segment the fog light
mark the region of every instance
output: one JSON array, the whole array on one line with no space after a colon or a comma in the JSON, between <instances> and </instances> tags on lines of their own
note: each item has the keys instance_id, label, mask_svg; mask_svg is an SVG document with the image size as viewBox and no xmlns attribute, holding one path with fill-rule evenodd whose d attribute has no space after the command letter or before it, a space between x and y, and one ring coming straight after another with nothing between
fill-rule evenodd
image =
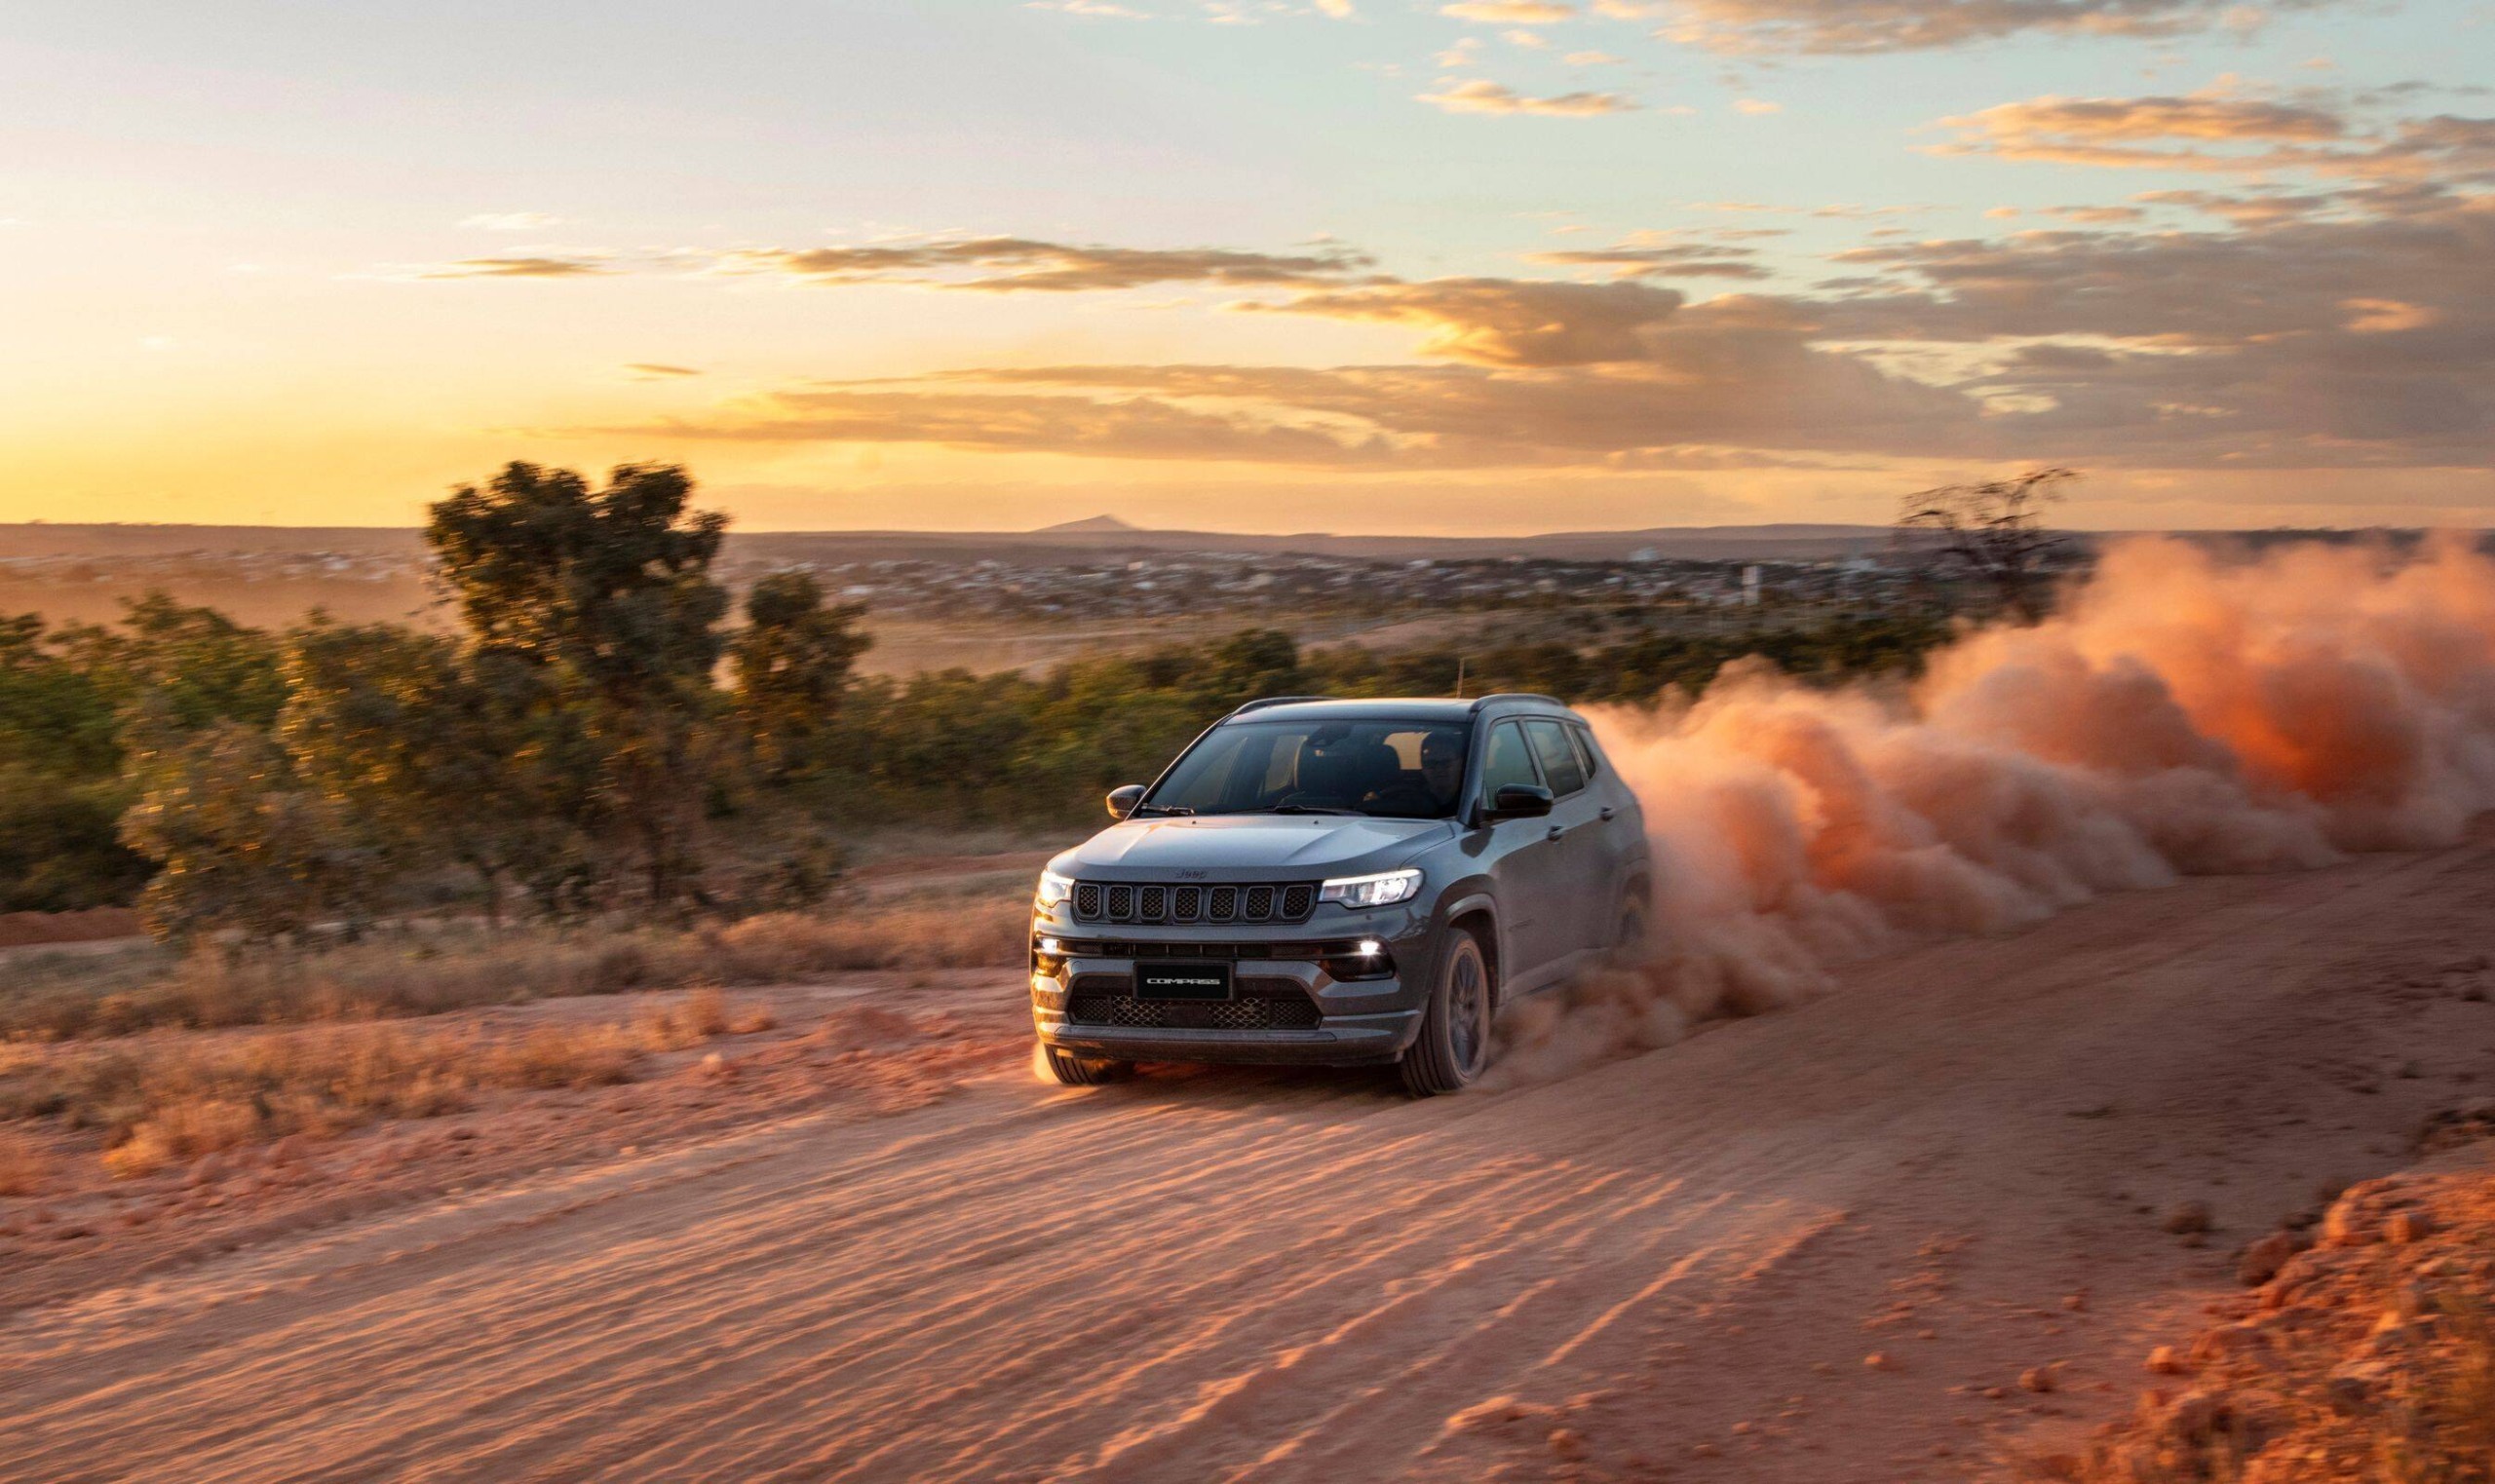
<instances>
[{"instance_id":1,"label":"fog light","mask_svg":"<svg viewBox=\"0 0 2495 1484\"><path fill-rule=\"evenodd\" d=\"M1362 940L1358 946L1358 952L1364 957L1374 957L1383 952L1383 944L1377 940Z\"/></svg>"},{"instance_id":2,"label":"fog light","mask_svg":"<svg viewBox=\"0 0 2495 1484\"><path fill-rule=\"evenodd\" d=\"M1044 954L1055 956L1061 954L1063 950L1060 940L1051 937L1043 937L1039 943L1039 951Z\"/></svg>"}]
</instances>

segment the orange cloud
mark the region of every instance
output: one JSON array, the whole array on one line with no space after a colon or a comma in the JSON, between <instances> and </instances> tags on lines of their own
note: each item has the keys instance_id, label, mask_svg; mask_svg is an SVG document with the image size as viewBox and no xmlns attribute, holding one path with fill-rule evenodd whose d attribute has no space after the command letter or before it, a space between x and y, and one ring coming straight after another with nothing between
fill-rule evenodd
<instances>
[{"instance_id":1,"label":"orange cloud","mask_svg":"<svg viewBox=\"0 0 2495 1484\"><path fill-rule=\"evenodd\" d=\"M464 259L419 274L426 279L563 279L612 274L617 270L603 260L582 257L547 256L507 256Z\"/></svg>"},{"instance_id":2,"label":"orange cloud","mask_svg":"<svg viewBox=\"0 0 2495 1484\"><path fill-rule=\"evenodd\" d=\"M2233 0L1672 0L1669 7L1630 0L1602 0L1599 8L1612 15L1667 13L1675 19L1667 33L1683 42L1726 53L1873 53L1955 47L2031 31L2071 34L2164 36L2215 27L2240 28L2246 8ZM2332 0L2274 0L2274 9L2317 9Z\"/></svg>"},{"instance_id":3,"label":"orange cloud","mask_svg":"<svg viewBox=\"0 0 2495 1484\"><path fill-rule=\"evenodd\" d=\"M1126 288L1167 283L1200 283L1236 287L1339 283L1355 278L1375 264L1369 256L1339 247L1284 254L1215 248L1145 249L1072 245L1019 238L932 239L868 247L751 250L732 254L722 262L723 271L775 273L820 283L908 282L985 291L1073 291Z\"/></svg>"},{"instance_id":4,"label":"orange cloud","mask_svg":"<svg viewBox=\"0 0 2495 1484\"><path fill-rule=\"evenodd\" d=\"M1581 91L1543 98L1521 95L1503 85L1483 79L1464 81L1442 80L1439 93L1418 95L1419 100L1429 102L1448 112L1501 115L1522 114L1580 117L1633 111L1638 105L1618 94Z\"/></svg>"},{"instance_id":5,"label":"orange cloud","mask_svg":"<svg viewBox=\"0 0 2495 1484\"><path fill-rule=\"evenodd\" d=\"M1959 133L1953 141L1929 148L1938 154L1987 154L2006 159L2101 167L2244 171L2294 171L2380 178L2469 180L2495 178L2495 120L2442 115L2408 121L2372 133L2361 132L2341 110L2314 103L2285 103L2237 96L2216 88L2186 95L2078 98L2049 95L1941 120Z\"/></svg>"},{"instance_id":6,"label":"orange cloud","mask_svg":"<svg viewBox=\"0 0 2495 1484\"><path fill-rule=\"evenodd\" d=\"M1574 6L1544 0L1458 0L1440 6L1440 14L1479 23L1515 24L1553 23L1569 19L1576 14Z\"/></svg>"}]
</instances>

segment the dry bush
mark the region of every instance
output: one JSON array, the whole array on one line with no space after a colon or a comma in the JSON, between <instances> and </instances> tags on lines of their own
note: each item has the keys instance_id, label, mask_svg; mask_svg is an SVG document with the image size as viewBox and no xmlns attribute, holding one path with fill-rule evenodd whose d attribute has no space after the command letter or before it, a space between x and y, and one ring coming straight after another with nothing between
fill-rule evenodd
<instances>
[{"instance_id":1,"label":"dry bush","mask_svg":"<svg viewBox=\"0 0 2495 1484\"><path fill-rule=\"evenodd\" d=\"M0 1127L0 1197L20 1197L40 1194L50 1183L51 1160L41 1143L22 1130Z\"/></svg>"},{"instance_id":2,"label":"dry bush","mask_svg":"<svg viewBox=\"0 0 2495 1484\"><path fill-rule=\"evenodd\" d=\"M634 1036L645 1048L655 1051L677 1050L726 1033L730 1019L723 995L715 988L704 988L672 1005L650 1007L633 1020Z\"/></svg>"},{"instance_id":3,"label":"dry bush","mask_svg":"<svg viewBox=\"0 0 2495 1484\"><path fill-rule=\"evenodd\" d=\"M1016 893L770 915L691 930L598 929L396 933L315 951L239 956L209 948L177 962L162 955L110 964L54 963L33 980L0 989L0 1037L120 1036L158 1026L205 1028L411 1016L534 999L710 985L768 983L835 970L1005 966L1018 962L1026 948L1027 903Z\"/></svg>"}]
</instances>

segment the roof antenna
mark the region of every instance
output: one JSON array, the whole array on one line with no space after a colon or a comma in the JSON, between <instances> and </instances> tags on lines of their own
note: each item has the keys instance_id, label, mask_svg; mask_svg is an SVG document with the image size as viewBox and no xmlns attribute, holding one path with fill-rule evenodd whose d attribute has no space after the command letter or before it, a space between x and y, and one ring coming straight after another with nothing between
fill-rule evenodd
<instances>
[{"instance_id":1,"label":"roof antenna","mask_svg":"<svg viewBox=\"0 0 2495 1484\"><path fill-rule=\"evenodd\" d=\"M1467 657L1459 655L1459 669L1455 689L1455 699L1464 699L1466 687L1466 668Z\"/></svg>"}]
</instances>

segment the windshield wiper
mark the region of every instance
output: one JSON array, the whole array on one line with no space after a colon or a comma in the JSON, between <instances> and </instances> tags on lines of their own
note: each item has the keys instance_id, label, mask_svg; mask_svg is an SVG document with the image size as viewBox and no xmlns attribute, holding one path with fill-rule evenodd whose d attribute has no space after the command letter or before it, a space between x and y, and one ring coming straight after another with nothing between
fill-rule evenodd
<instances>
[{"instance_id":1,"label":"windshield wiper","mask_svg":"<svg viewBox=\"0 0 2495 1484\"><path fill-rule=\"evenodd\" d=\"M1352 809L1295 804L1274 806L1249 812L1299 815L1315 815L1359 817L1363 812Z\"/></svg>"},{"instance_id":2,"label":"windshield wiper","mask_svg":"<svg viewBox=\"0 0 2495 1484\"><path fill-rule=\"evenodd\" d=\"M1169 805L1141 804L1131 812L1130 818L1146 815L1179 817L1196 815L1197 811L1191 807Z\"/></svg>"}]
</instances>

